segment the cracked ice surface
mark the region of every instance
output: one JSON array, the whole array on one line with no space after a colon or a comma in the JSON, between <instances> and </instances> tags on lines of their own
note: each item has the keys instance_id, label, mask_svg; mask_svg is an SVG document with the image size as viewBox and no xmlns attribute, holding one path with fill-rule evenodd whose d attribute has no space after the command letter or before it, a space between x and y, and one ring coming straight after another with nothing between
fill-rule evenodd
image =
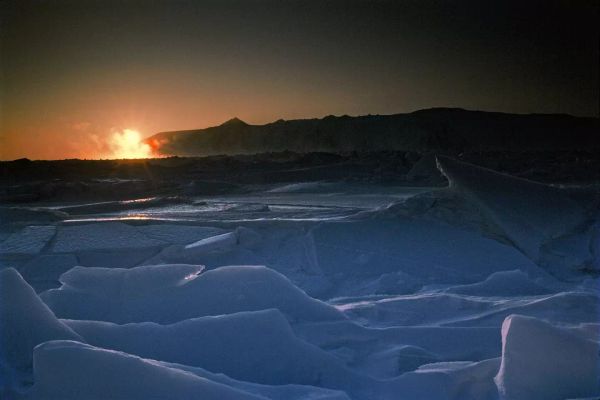
<instances>
[{"instance_id":1,"label":"cracked ice surface","mask_svg":"<svg viewBox=\"0 0 600 400\"><path fill-rule=\"evenodd\" d=\"M398 399L498 400L592 398L599 397L600 283L594 268L599 265L597 205L578 194L515 178L448 159L438 162L451 184L449 188L390 193L390 188L346 187L346 183L293 183L262 193L211 200L228 207L207 207L204 201L184 203L186 220L164 222L160 215L181 216L181 209L168 204L151 210L156 219L129 221L118 215L83 215L89 222L21 227L4 236L0 277L0 347L0 388L0 394L22 399L145 398L388 400ZM432 173L433 163L431 158L413 175ZM73 207L83 213L95 207Z\"/></svg>"}]
</instances>

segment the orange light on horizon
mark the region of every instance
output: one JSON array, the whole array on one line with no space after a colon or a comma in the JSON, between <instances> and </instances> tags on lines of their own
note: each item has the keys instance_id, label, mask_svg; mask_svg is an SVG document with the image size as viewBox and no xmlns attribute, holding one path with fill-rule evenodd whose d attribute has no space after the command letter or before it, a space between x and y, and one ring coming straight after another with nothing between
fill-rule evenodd
<instances>
[{"instance_id":1,"label":"orange light on horizon","mask_svg":"<svg viewBox=\"0 0 600 400\"><path fill-rule=\"evenodd\" d=\"M109 138L109 146L111 150L110 158L121 159L131 159L150 158L154 156L151 146L142 142L142 136L137 130L131 129L124 129L121 131L117 131Z\"/></svg>"}]
</instances>

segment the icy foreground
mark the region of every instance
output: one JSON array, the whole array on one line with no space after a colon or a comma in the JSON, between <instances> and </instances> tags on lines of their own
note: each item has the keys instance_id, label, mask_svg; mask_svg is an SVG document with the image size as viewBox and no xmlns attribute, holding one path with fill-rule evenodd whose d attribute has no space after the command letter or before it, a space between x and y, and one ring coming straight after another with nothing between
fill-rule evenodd
<instances>
[{"instance_id":1,"label":"icy foreground","mask_svg":"<svg viewBox=\"0 0 600 400\"><path fill-rule=\"evenodd\" d=\"M14 399L472 399L497 400L592 398L600 396L600 301L598 276L600 244L597 198L591 195L534 183L440 157L436 163L450 183L449 188L418 192L387 205L369 204L376 188L340 199L344 212L333 209L344 184L288 185L225 207L202 206L221 210L222 220L207 217L183 222L151 220L146 223L119 221L117 203L71 207L112 221L64 222L32 221L29 212L25 224L7 223L0 245L0 398ZM428 158L419 172L440 179ZM146 212L161 216L181 209L151 208ZM185 205L182 212L189 216L194 206Z\"/></svg>"}]
</instances>

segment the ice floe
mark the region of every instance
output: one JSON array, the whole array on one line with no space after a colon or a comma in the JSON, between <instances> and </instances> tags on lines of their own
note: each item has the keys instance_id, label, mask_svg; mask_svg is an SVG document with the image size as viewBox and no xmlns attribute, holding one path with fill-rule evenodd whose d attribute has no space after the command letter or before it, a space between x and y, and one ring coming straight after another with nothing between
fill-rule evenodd
<instances>
[{"instance_id":1,"label":"ice floe","mask_svg":"<svg viewBox=\"0 0 600 400\"><path fill-rule=\"evenodd\" d=\"M59 317L71 319L89 319L121 323L151 321L165 324L196 317L275 308L279 310L292 320L306 320L310 321L344 319L343 315L332 306L309 297L281 274L262 266L235 266L223 267L198 274L203 266L179 265L156 265L138 267L130 269L92 268L76 267L61 276L62 287L44 292L41 297Z\"/></svg>"},{"instance_id":2,"label":"ice floe","mask_svg":"<svg viewBox=\"0 0 600 400\"><path fill-rule=\"evenodd\" d=\"M185 399L244 400L264 398L219 384L178 369L166 367L152 360L147 360L128 354L99 348L72 341L48 341L35 348L34 357L34 385L25 398L32 399L117 399L166 399L170 398Z\"/></svg>"},{"instance_id":3,"label":"ice floe","mask_svg":"<svg viewBox=\"0 0 600 400\"><path fill-rule=\"evenodd\" d=\"M285 316L276 309L263 310L189 319L169 325L164 325L148 322L120 325L105 322L66 320L66 324L95 346L118 350L148 358L200 367L216 373L223 373L235 379L275 385L292 383L310 385L319 384L324 387L337 387L347 381L359 379L336 358L316 347L302 341L295 336Z\"/></svg>"},{"instance_id":4,"label":"ice floe","mask_svg":"<svg viewBox=\"0 0 600 400\"><path fill-rule=\"evenodd\" d=\"M600 346L598 341L587 340L576 336L569 332L538 319L516 315L508 316L502 326L502 362L496 380L501 398L508 400L546 400L587 397L600 394Z\"/></svg>"}]
</instances>

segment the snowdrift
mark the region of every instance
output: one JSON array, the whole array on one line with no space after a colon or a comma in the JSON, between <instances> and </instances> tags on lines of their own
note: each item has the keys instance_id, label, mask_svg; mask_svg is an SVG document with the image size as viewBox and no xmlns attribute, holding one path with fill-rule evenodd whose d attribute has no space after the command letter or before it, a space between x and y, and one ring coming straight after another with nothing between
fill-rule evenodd
<instances>
[{"instance_id":1,"label":"snowdrift","mask_svg":"<svg viewBox=\"0 0 600 400\"><path fill-rule=\"evenodd\" d=\"M281 274L262 266L236 266L222 267L199 274L203 267L187 265L157 265L138 267L130 269L76 267L61 276L62 288L46 291L40 296L60 318L75 319L88 319L120 323L149 321L166 324L202 316L229 314L241 311L251 311L275 308L281 311L292 321L316 321L344 319L343 315L332 306L309 297Z\"/></svg>"}]
</instances>

